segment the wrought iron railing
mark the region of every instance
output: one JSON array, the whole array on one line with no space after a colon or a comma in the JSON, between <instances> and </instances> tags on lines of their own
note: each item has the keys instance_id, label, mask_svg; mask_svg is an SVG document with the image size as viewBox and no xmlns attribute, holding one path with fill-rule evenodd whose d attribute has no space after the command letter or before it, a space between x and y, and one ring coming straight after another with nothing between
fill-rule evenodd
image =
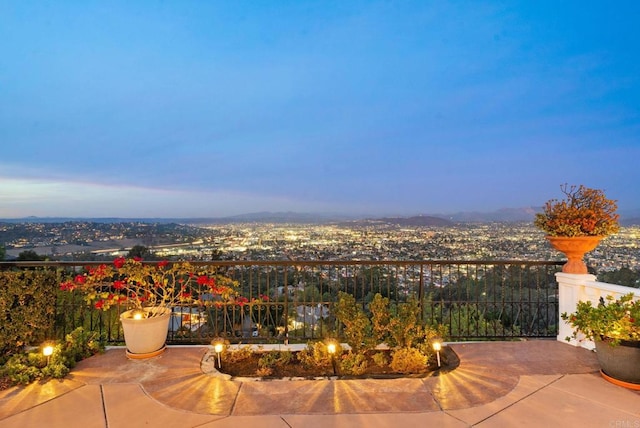
<instances>
[{"instance_id":1,"label":"wrought iron railing","mask_svg":"<svg viewBox=\"0 0 640 428\"><path fill-rule=\"evenodd\" d=\"M412 298L417 298L421 309L420 317L426 323L446 325L449 340L469 340L508 339L524 337L555 338L558 333L558 287L554 276L563 262L541 261L437 261L235 261L191 262L196 265L210 265L219 272L239 281L241 293L248 303L198 307L174 307L168 337L169 343L209 343L214 337L224 337L233 342L263 342L307 341L341 333L332 311L339 292L351 293L366 312L368 302L378 293L389 298L391 305L401 305ZM99 332L106 343L117 344L123 341L118 315L121 309L104 312L87 307L80 296L59 292L56 304L55 334L58 338L80 326ZM61 280L86 266L98 262L3 262L0 268L37 268L55 269Z\"/></svg>"}]
</instances>

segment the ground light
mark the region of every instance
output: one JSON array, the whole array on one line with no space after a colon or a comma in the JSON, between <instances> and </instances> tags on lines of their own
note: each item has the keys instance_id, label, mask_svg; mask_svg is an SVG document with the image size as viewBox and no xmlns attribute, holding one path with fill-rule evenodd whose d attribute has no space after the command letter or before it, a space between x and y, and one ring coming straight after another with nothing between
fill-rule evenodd
<instances>
[{"instance_id":1,"label":"ground light","mask_svg":"<svg viewBox=\"0 0 640 428\"><path fill-rule=\"evenodd\" d=\"M43 356L46 356L47 358L47 365L49 364L51 355L52 355L54 350L54 346L48 343L46 343L43 345L42 352Z\"/></svg>"},{"instance_id":2,"label":"ground light","mask_svg":"<svg viewBox=\"0 0 640 428\"><path fill-rule=\"evenodd\" d=\"M433 340L432 346L433 348L436 353L437 359L437 364L439 368L441 367L440 350L442 349L442 345L441 341L437 340L435 340L434 342Z\"/></svg>"},{"instance_id":3,"label":"ground light","mask_svg":"<svg viewBox=\"0 0 640 428\"><path fill-rule=\"evenodd\" d=\"M337 345L335 341L331 340L331 341L327 342L327 352L330 354L331 358L332 365L333 371L334 376L337 375L337 370L336 365L335 356L337 349Z\"/></svg>"},{"instance_id":4,"label":"ground light","mask_svg":"<svg viewBox=\"0 0 640 428\"><path fill-rule=\"evenodd\" d=\"M219 370L221 367L221 353L223 352L224 348L224 342L220 339L213 341L213 347L215 352L217 356L218 366Z\"/></svg>"}]
</instances>

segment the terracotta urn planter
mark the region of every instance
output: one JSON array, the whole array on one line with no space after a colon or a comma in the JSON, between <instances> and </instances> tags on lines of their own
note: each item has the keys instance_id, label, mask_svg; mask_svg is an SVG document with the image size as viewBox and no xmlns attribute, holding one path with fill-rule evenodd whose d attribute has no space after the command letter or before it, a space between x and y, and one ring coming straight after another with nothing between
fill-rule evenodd
<instances>
[{"instance_id":1,"label":"terracotta urn planter","mask_svg":"<svg viewBox=\"0 0 640 428\"><path fill-rule=\"evenodd\" d=\"M562 272L574 274L587 274L588 270L583 260L584 255L596 248L599 243L603 238L602 236L584 236L570 237L546 236L553 248L565 254L568 260L562 268Z\"/></svg>"},{"instance_id":2,"label":"terracotta urn planter","mask_svg":"<svg viewBox=\"0 0 640 428\"><path fill-rule=\"evenodd\" d=\"M124 312L120 315L127 351L127 357L136 359L149 358L158 355L164 351L167 337L169 324L171 317L171 310L168 308L152 308L144 310L148 312L155 311L155 316L138 319L134 317L135 311L132 310Z\"/></svg>"}]
</instances>

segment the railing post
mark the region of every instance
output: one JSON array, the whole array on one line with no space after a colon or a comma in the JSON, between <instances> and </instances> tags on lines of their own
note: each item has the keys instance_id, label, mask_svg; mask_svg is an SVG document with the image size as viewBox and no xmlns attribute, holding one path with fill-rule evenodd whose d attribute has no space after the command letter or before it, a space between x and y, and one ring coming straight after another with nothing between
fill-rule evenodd
<instances>
[{"instance_id":1,"label":"railing post","mask_svg":"<svg viewBox=\"0 0 640 428\"><path fill-rule=\"evenodd\" d=\"M565 313L569 314L575 311L579 301L585 301L589 299L585 290L586 282L595 281L596 277L590 274L570 274L559 272L555 274L558 283L559 299L558 309L560 314ZM571 337L573 330L569 323L563 320L559 317L558 333L557 340L565 343L567 337ZM574 346L580 346L589 349L594 349L595 346L592 341L581 339L579 335L577 339L571 338L568 343Z\"/></svg>"},{"instance_id":2,"label":"railing post","mask_svg":"<svg viewBox=\"0 0 640 428\"><path fill-rule=\"evenodd\" d=\"M559 285L559 315L565 312L568 314L575 312L578 301L589 301L595 306L599 304L600 298L605 298L609 295L616 299L628 293L637 293L637 289L620 285L597 282L595 276L588 274L585 275L573 274L560 273L556 273L556 278ZM572 334L573 330L568 323L559 318L559 329L558 340L563 341ZM572 339L568 342L574 346L580 346L587 349L595 349L593 341L584 339L584 336L578 335L578 339Z\"/></svg>"},{"instance_id":3,"label":"railing post","mask_svg":"<svg viewBox=\"0 0 640 428\"><path fill-rule=\"evenodd\" d=\"M418 302L420 310L419 316L419 320L423 322L424 314L424 264L420 263L420 272L418 298Z\"/></svg>"},{"instance_id":4,"label":"railing post","mask_svg":"<svg viewBox=\"0 0 640 428\"><path fill-rule=\"evenodd\" d=\"M285 321L284 330L284 344L289 346L289 327L288 316L289 312L288 285L288 271L286 265L284 268L283 282L284 281L283 287L284 297L284 317Z\"/></svg>"}]
</instances>

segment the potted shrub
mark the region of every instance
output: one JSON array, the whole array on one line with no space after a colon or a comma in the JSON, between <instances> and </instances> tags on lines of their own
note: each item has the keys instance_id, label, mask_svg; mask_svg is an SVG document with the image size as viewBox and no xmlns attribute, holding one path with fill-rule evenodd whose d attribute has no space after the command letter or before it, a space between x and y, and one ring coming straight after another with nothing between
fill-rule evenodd
<instances>
[{"instance_id":1,"label":"potted shrub","mask_svg":"<svg viewBox=\"0 0 640 428\"><path fill-rule=\"evenodd\" d=\"M225 302L231 300L236 294L237 282L203 268L196 268L187 262L171 263L164 261L153 263L145 263L139 258L126 259L121 257L114 260L112 265L103 264L96 267L87 267L85 272L77 275L72 279L61 283L60 288L67 291L77 291L83 293L87 303L97 309L106 311L114 307L121 307L128 309L120 314L128 355L132 358L144 358L156 355L164 350L172 308L179 306L200 306Z\"/></svg>"},{"instance_id":2,"label":"potted shrub","mask_svg":"<svg viewBox=\"0 0 640 428\"><path fill-rule=\"evenodd\" d=\"M607 296L606 300L601 297L597 306L593 306L590 301L578 302L576 310L573 314L562 313L561 318L569 323L574 329L572 336L565 339L569 340L572 338L582 340L582 338L594 341L600 365L604 376L635 385L640 389L640 301L634 300L633 292L616 299L612 296Z\"/></svg>"},{"instance_id":3,"label":"potted shrub","mask_svg":"<svg viewBox=\"0 0 640 428\"><path fill-rule=\"evenodd\" d=\"M561 200L553 199L546 202L542 212L536 214L534 224L546 233L549 241L555 249L564 253L568 259L562 270L566 273L585 274L589 272L582 259L585 253L593 250L604 237L618 232L619 227L616 201L607 198L602 190L588 188L582 185L578 186L565 184L560 187L566 198Z\"/></svg>"}]
</instances>

